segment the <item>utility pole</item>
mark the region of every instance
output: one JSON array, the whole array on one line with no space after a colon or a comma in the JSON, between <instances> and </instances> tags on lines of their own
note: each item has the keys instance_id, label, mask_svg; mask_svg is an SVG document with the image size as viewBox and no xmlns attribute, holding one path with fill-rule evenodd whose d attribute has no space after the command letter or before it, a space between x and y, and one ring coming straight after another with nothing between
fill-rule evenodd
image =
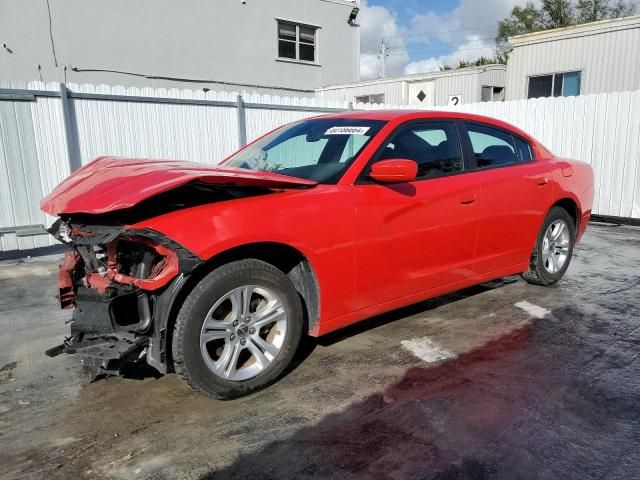
<instances>
[{"instance_id":1,"label":"utility pole","mask_svg":"<svg viewBox=\"0 0 640 480\"><path fill-rule=\"evenodd\" d=\"M387 58L389 55L387 52L387 45L386 47L384 36L382 39L381 46L381 50L379 54L379 58L381 62L381 65L380 78L386 78L386 66L387 68L386 62Z\"/></svg>"}]
</instances>

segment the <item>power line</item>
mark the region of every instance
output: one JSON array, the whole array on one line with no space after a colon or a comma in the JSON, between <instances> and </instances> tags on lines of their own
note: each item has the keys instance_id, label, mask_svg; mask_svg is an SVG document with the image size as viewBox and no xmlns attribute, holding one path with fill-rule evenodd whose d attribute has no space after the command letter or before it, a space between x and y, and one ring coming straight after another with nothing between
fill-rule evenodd
<instances>
[{"instance_id":1,"label":"power line","mask_svg":"<svg viewBox=\"0 0 640 480\"><path fill-rule=\"evenodd\" d=\"M448 50L444 50L428 52L427 55L436 56L434 55L443 54L448 54L448 53L452 54L458 52L466 51L481 50L485 50L491 47L484 46L482 47L467 48L461 49L455 49L454 51ZM406 54L399 53L395 54L391 52L390 56L402 56Z\"/></svg>"},{"instance_id":2,"label":"power line","mask_svg":"<svg viewBox=\"0 0 640 480\"><path fill-rule=\"evenodd\" d=\"M491 25L487 25L483 26L460 29L456 30L452 30L434 31L422 33L416 33L400 35L386 36L383 38L404 38L418 36L430 36L430 37L444 33L454 33L491 28L495 28L497 27L496 23Z\"/></svg>"},{"instance_id":3,"label":"power line","mask_svg":"<svg viewBox=\"0 0 640 480\"><path fill-rule=\"evenodd\" d=\"M439 44L426 45L421 48L420 47L412 49L412 51L417 51L427 55L432 54L445 53L461 51L485 49L492 48L490 45L486 45L477 47L457 48L452 49L443 47L447 45L456 45L456 43L449 44L447 43L437 43ZM402 47L386 47L387 56L410 56L408 51L394 53L389 51L391 50L400 48ZM370 58L359 63L363 64L369 63L374 60L378 60L380 55L378 52L378 58ZM490 38L485 39L475 39L471 41L493 40ZM370 53L366 55L374 55L374 53ZM467 43L467 41L459 43Z\"/></svg>"},{"instance_id":4,"label":"power line","mask_svg":"<svg viewBox=\"0 0 640 480\"><path fill-rule=\"evenodd\" d=\"M456 49L452 51L450 49L442 50L444 49L438 50L427 51L426 55L434 56L444 54L452 54L458 52L466 51L483 50L490 48L492 48L488 46L483 46L479 47L472 47L466 48ZM380 59L376 57L373 57L361 62L359 64L364 65ZM409 56L407 51L402 53L387 53L387 56Z\"/></svg>"},{"instance_id":5,"label":"power line","mask_svg":"<svg viewBox=\"0 0 640 480\"><path fill-rule=\"evenodd\" d=\"M495 25L487 25L485 26L454 30L447 30L424 33L420 33L401 35L382 36L383 39L405 38L412 37L418 37L422 36L430 38L443 33L451 33L464 32L495 27ZM380 44L380 40L375 40L364 43L360 45L361 49L368 46L376 44ZM445 42L439 42L445 44L463 43L470 40L468 38L464 40ZM424 41L407 43L404 45L410 45L426 43L429 41L424 39ZM494 37L485 37L487 38L473 39L474 40L494 40ZM391 47L387 44L387 48L402 48L400 47Z\"/></svg>"},{"instance_id":6,"label":"power line","mask_svg":"<svg viewBox=\"0 0 640 480\"><path fill-rule=\"evenodd\" d=\"M414 45L432 46L435 45L452 45L461 44L478 41L493 41L496 39L493 37L485 37L477 38L471 37L473 38L468 38L459 40L438 42L430 43L432 42L426 42L405 43L404 47ZM403 46L397 47L387 47L390 48L403 48Z\"/></svg>"},{"instance_id":7,"label":"power line","mask_svg":"<svg viewBox=\"0 0 640 480\"><path fill-rule=\"evenodd\" d=\"M464 46L464 48L457 47L449 48L444 45L437 47L426 47L411 50L411 53L417 53L421 55L427 55L435 53L443 53L459 51L482 49L497 49L496 45L481 44L477 46ZM409 55L410 51L395 51L388 54L392 55Z\"/></svg>"}]
</instances>

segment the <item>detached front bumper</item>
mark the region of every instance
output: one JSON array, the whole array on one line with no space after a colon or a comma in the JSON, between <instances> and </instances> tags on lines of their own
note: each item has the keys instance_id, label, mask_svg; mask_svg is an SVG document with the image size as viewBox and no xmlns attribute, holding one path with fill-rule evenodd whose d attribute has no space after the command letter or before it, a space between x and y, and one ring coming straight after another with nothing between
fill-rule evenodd
<instances>
[{"instance_id":1,"label":"detached front bumper","mask_svg":"<svg viewBox=\"0 0 640 480\"><path fill-rule=\"evenodd\" d=\"M189 275L201 262L199 258L179 245L153 231L126 231L119 227L67 226L67 238L60 232L63 227L58 223L52 228L54 236L74 248L67 252L59 270L58 281L61 308L73 309L70 334L61 345L46 352L51 356L66 353L81 355L84 368L94 375L118 375L125 363L145 361L161 373L167 372L167 325L171 308L178 293Z\"/></svg>"}]
</instances>

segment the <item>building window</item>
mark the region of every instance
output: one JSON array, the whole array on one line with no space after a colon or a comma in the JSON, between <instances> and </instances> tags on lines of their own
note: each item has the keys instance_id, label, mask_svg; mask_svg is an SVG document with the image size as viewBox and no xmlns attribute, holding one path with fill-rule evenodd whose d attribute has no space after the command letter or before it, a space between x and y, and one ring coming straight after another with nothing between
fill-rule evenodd
<instances>
[{"instance_id":1,"label":"building window","mask_svg":"<svg viewBox=\"0 0 640 480\"><path fill-rule=\"evenodd\" d=\"M382 93L380 94L373 94L357 96L355 98L355 102L358 103L373 103L380 104L384 103L385 99L385 95Z\"/></svg>"},{"instance_id":2,"label":"building window","mask_svg":"<svg viewBox=\"0 0 640 480\"><path fill-rule=\"evenodd\" d=\"M482 102L490 102L492 99L492 87L488 86L482 86L481 99Z\"/></svg>"},{"instance_id":3,"label":"building window","mask_svg":"<svg viewBox=\"0 0 640 480\"><path fill-rule=\"evenodd\" d=\"M543 97L576 96L580 94L581 84L581 71L567 72L548 75L536 76L529 77L528 99Z\"/></svg>"},{"instance_id":4,"label":"building window","mask_svg":"<svg viewBox=\"0 0 640 480\"><path fill-rule=\"evenodd\" d=\"M504 100L504 87L482 86L481 97L481 101L484 102L500 101Z\"/></svg>"},{"instance_id":5,"label":"building window","mask_svg":"<svg viewBox=\"0 0 640 480\"><path fill-rule=\"evenodd\" d=\"M278 57L282 58L312 62L316 62L316 32L317 28L313 27L278 21Z\"/></svg>"}]
</instances>

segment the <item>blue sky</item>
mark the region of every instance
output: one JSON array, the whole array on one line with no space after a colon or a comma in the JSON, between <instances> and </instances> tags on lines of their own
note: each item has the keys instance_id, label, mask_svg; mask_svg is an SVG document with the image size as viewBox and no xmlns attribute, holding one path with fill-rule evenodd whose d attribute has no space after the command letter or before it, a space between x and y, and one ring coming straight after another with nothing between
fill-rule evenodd
<instances>
[{"instance_id":1,"label":"blue sky","mask_svg":"<svg viewBox=\"0 0 640 480\"><path fill-rule=\"evenodd\" d=\"M388 60L388 75L397 75L438 70L441 65L456 65L459 60L473 60L481 56L493 56L495 49L493 38L495 38L497 21L507 16L515 5L524 5L526 0L362 0L358 22L361 26L361 78L377 78L381 67L377 56L383 36L390 49Z\"/></svg>"},{"instance_id":2,"label":"blue sky","mask_svg":"<svg viewBox=\"0 0 640 480\"><path fill-rule=\"evenodd\" d=\"M452 0L429 0L425 1L417 0L375 0L368 3L372 5L379 5L395 11L407 18L408 15L412 15L416 12L424 11L426 9L439 13L449 12L459 6L460 1Z\"/></svg>"},{"instance_id":3,"label":"blue sky","mask_svg":"<svg viewBox=\"0 0 640 480\"><path fill-rule=\"evenodd\" d=\"M508 16L515 5L523 6L527 0L360 0L361 9L357 22L361 25L361 58L360 67L362 79L377 78L380 72L380 62L378 56L382 36L390 48L387 64L387 76L436 71L443 65L456 66L460 60L472 61L482 56L493 56L495 52L495 41L498 21ZM637 5L637 10L640 14L640 0L629 0ZM528 0L538 5L542 0Z\"/></svg>"}]
</instances>

